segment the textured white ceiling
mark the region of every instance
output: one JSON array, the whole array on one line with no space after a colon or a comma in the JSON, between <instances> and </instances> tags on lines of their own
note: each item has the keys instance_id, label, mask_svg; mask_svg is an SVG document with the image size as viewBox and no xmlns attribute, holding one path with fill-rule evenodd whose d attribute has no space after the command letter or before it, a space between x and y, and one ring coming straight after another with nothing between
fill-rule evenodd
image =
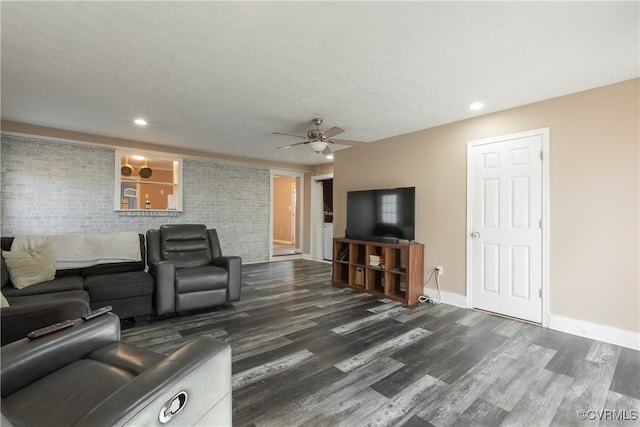
<instances>
[{"instance_id":1,"label":"textured white ceiling","mask_svg":"<svg viewBox=\"0 0 640 427\"><path fill-rule=\"evenodd\" d=\"M370 142L628 79L639 77L639 2L5 2L1 2L1 98L3 119L224 154L303 164L325 163L325 159L305 147L275 150L298 139L270 134L277 131L304 135L313 117L324 117L324 128L337 126L347 130L337 138ZM468 105L480 99L487 107L479 113L469 112ZM138 115L147 119L150 125L140 129L131 122Z\"/></svg>"}]
</instances>

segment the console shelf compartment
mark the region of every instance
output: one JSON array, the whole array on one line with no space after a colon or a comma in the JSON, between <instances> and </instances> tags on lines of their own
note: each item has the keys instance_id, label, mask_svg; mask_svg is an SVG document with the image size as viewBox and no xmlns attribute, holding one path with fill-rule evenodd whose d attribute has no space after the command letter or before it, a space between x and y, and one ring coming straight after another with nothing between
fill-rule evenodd
<instances>
[{"instance_id":1,"label":"console shelf compartment","mask_svg":"<svg viewBox=\"0 0 640 427\"><path fill-rule=\"evenodd\" d=\"M424 245L415 243L387 243L356 240L345 238L333 238L333 270L332 277L334 286L348 287L377 296L401 302L407 305L413 305L418 303L418 299L423 293L424 265Z\"/></svg>"}]
</instances>

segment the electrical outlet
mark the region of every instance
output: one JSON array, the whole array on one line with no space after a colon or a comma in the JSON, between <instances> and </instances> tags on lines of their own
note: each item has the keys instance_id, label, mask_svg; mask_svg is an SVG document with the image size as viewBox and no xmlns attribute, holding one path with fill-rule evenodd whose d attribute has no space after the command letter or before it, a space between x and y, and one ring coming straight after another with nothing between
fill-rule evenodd
<instances>
[{"instance_id":1,"label":"electrical outlet","mask_svg":"<svg viewBox=\"0 0 640 427\"><path fill-rule=\"evenodd\" d=\"M438 266L437 265L436 270L439 276L441 276L445 273L444 272L443 266Z\"/></svg>"}]
</instances>

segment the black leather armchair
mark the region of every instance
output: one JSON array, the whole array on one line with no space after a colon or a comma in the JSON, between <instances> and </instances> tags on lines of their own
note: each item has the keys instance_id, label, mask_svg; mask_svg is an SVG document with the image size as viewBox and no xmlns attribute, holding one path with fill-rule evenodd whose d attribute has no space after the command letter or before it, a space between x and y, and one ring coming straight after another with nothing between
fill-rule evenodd
<instances>
[{"instance_id":1,"label":"black leather armchair","mask_svg":"<svg viewBox=\"0 0 640 427\"><path fill-rule=\"evenodd\" d=\"M107 314L88 321L77 319L72 327L30 341L26 338L9 344L0 349L0 373L2 404L0 424L4 426L85 426L160 425L165 421L169 425L232 425L231 378L231 349L227 343L207 337L198 337L167 357L120 341L120 321L116 315Z\"/></svg>"},{"instance_id":2,"label":"black leather armchair","mask_svg":"<svg viewBox=\"0 0 640 427\"><path fill-rule=\"evenodd\" d=\"M222 256L216 229L207 229L205 225L193 224L171 224L147 231L147 260L150 274L156 279L155 308L158 315L213 307L240 300L242 259L237 256Z\"/></svg>"}]
</instances>

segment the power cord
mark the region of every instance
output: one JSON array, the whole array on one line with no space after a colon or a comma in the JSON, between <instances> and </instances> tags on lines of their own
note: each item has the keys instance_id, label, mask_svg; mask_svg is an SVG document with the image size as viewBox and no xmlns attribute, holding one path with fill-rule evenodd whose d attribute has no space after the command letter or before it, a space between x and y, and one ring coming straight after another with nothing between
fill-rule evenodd
<instances>
[{"instance_id":1,"label":"power cord","mask_svg":"<svg viewBox=\"0 0 640 427\"><path fill-rule=\"evenodd\" d=\"M434 269L429 276L423 286L423 292L424 294L424 289L435 275L435 280L437 288L438 293L437 295L437 299L434 299L425 294L418 298L419 302L425 303L438 304L441 302L441 292L439 280L439 274L436 274L440 271L438 269Z\"/></svg>"}]
</instances>

